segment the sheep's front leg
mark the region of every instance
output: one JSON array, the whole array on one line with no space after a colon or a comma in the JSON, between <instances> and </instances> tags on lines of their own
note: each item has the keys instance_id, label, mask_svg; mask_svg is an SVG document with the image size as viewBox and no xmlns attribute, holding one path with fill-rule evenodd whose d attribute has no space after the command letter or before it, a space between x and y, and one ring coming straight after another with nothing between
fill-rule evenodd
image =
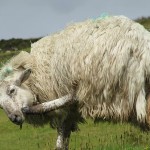
<instances>
[{"instance_id":1,"label":"sheep's front leg","mask_svg":"<svg viewBox=\"0 0 150 150\"><path fill-rule=\"evenodd\" d=\"M150 124L150 94L148 94L147 99L147 122L149 126Z\"/></svg>"},{"instance_id":2,"label":"sheep's front leg","mask_svg":"<svg viewBox=\"0 0 150 150\"><path fill-rule=\"evenodd\" d=\"M56 145L56 150L68 150L69 148L69 140L71 132L71 127L69 127L66 121L62 124L62 125L57 128L57 133L58 133Z\"/></svg>"}]
</instances>

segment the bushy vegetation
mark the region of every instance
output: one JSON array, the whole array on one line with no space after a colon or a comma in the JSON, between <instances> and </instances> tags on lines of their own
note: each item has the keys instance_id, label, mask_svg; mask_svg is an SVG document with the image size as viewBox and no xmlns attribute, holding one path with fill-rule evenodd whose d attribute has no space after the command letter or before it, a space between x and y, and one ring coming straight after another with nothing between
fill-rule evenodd
<instances>
[{"instance_id":1,"label":"bushy vegetation","mask_svg":"<svg viewBox=\"0 0 150 150\"><path fill-rule=\"evenodd\" d=\"M4 63L11 58L19 53L21 51L10 51L6 50L8 51L0 51L0 68L3 64ZM30 48L26 48L28 49L22 49L25 51L29 52L30 50Z\"/></svg>"},{"instance_id":2,"label":"bushy vegetation","mask_svg":"<svg viewBox=\"0 0 150 150\"><path fill-rule=\"evenodd\" d=\"M41 38L27 39L16 39L12 38L14 39L4 40L5 39L1 40L0 41L0 50L3 51L10 50L8 51L16 50L20 50L28 48L32 45L30 44L33 43L40 39Z\"/></svg>"},{"instance_id":3,"label":"bushy vegetation","mask_svg":"<svg viewBox=\"0 0 150 150\"><path fill-rule=\"evenodd\" d=\"M147 17L142 17L135 20L135 21L141 24L149 31L150 31L150 17L145 18Z\"/></svg>"}]
</instances>

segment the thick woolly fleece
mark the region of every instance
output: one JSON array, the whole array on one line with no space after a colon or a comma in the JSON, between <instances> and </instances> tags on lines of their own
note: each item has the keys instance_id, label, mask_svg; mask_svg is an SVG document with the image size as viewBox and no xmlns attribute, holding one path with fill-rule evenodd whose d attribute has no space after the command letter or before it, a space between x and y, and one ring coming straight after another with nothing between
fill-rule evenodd
<instances>
[{"instance_id":1,"label":"thick woolly fleece","mask_svg":"<svg viewBox=\"0 0 150 150\"><path fill-rule=\"evenodd\" d=\"M31 68L32 72L31 76L26 84L30 87L34 94L38 95L39 99L43 101L52 100L63 96L67 94L76 86L76 96L80 106L79 110L82 114L83 117L102 118L104 119L127 120L134 114L138 121L144 123L147 118L147 104L146 97L148 94L149 83L150 75L150 33L139 24L123 16L111 16L103 19L92 20L88 20L84 22L74 24L69 26L61 32L43 38L32 45L30 54L23 52L11 60L8 64L14 68L18 68L21 66L24 68Z\"/></svg>"}]
</instances>

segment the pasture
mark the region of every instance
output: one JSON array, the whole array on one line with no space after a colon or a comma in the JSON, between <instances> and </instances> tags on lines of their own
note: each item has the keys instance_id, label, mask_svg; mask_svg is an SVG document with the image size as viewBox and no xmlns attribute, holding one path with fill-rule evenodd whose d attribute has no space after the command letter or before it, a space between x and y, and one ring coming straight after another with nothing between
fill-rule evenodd
<instances>
[{"instance_id":1,"label":"pasture","mask_svg":"<svg viewBox=\"0 0 150 150\"><path fill-rule=\"evenodd\" d=\"M72 134L70 142L70 150L149 150L150 148L150 136L148 132L144 132L140 131L140 129L133 126L129 124L124 123L122 124L120 123L116 124L105 122L101 122L97 124L94 124L91 120L87 120L87 123L79 125L80 129L80 131L73 133ZM19 126L17 126L11 123L2 111L0 111L0 133L1 137L0 144L0 150L39 150L53 150L54 148L56 137L56 131L50 128L48 124L43 127L37 128L32 127L32 126L25 123L22 130L19 129Z\"/></svg>"},{"instance_id":2,"label":"pasture","mask_svg":"<svg viewBox=\"0 0 150 150\"><path fill-rule=\"evenodd\" d=\"M150 132L144 132L139 129L139 128L127 123L118 123L116 124L108 122L101 122L94 124L91 120L87 120L87 123L79 125L81 131L73 133L72 134L70 141L70 149L73 150L150 150ZM19 129L19 126L17 126L10 122L2 110L0 110L0 134L1 138L0 143L0 150L39 150L53 150L55 145L56 137L56 130L51 129L48 124L43 127L37 128L32 127L32 126L25 123L22 130ZM17 51L12 51L10 52L0 53L0 60L3 64L7 60L14 55L15 55L19 52ZM27 52L30 49L26 49Z\"/></svg>"}]
</instances>

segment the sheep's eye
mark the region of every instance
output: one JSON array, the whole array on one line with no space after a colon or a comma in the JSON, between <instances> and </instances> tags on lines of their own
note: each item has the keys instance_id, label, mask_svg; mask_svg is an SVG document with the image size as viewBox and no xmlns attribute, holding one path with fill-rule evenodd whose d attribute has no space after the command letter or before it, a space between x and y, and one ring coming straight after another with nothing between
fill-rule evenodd
<instances>
[{"instance_id":1,"label":"sheep's eye","mask_svg":"<svg viewBox=\"0 0 150 150\"><path fill-rule=\"evenodd\" d=\"M11 94L13 94L15 91L15 89L12 89L8 92Z\"/></svg>"},{"instance_id":2,"label":"sheep's eye","mask_svg":"<svg viewBox=\"0 0 150 150\"><path fill-rule=\"evenodd\" d=\"M12 95L16 93L16 89L13 87L14 88L10 87L9 87L7 91L8 96L9 95Z\"/></svg>"}]
</instances>

